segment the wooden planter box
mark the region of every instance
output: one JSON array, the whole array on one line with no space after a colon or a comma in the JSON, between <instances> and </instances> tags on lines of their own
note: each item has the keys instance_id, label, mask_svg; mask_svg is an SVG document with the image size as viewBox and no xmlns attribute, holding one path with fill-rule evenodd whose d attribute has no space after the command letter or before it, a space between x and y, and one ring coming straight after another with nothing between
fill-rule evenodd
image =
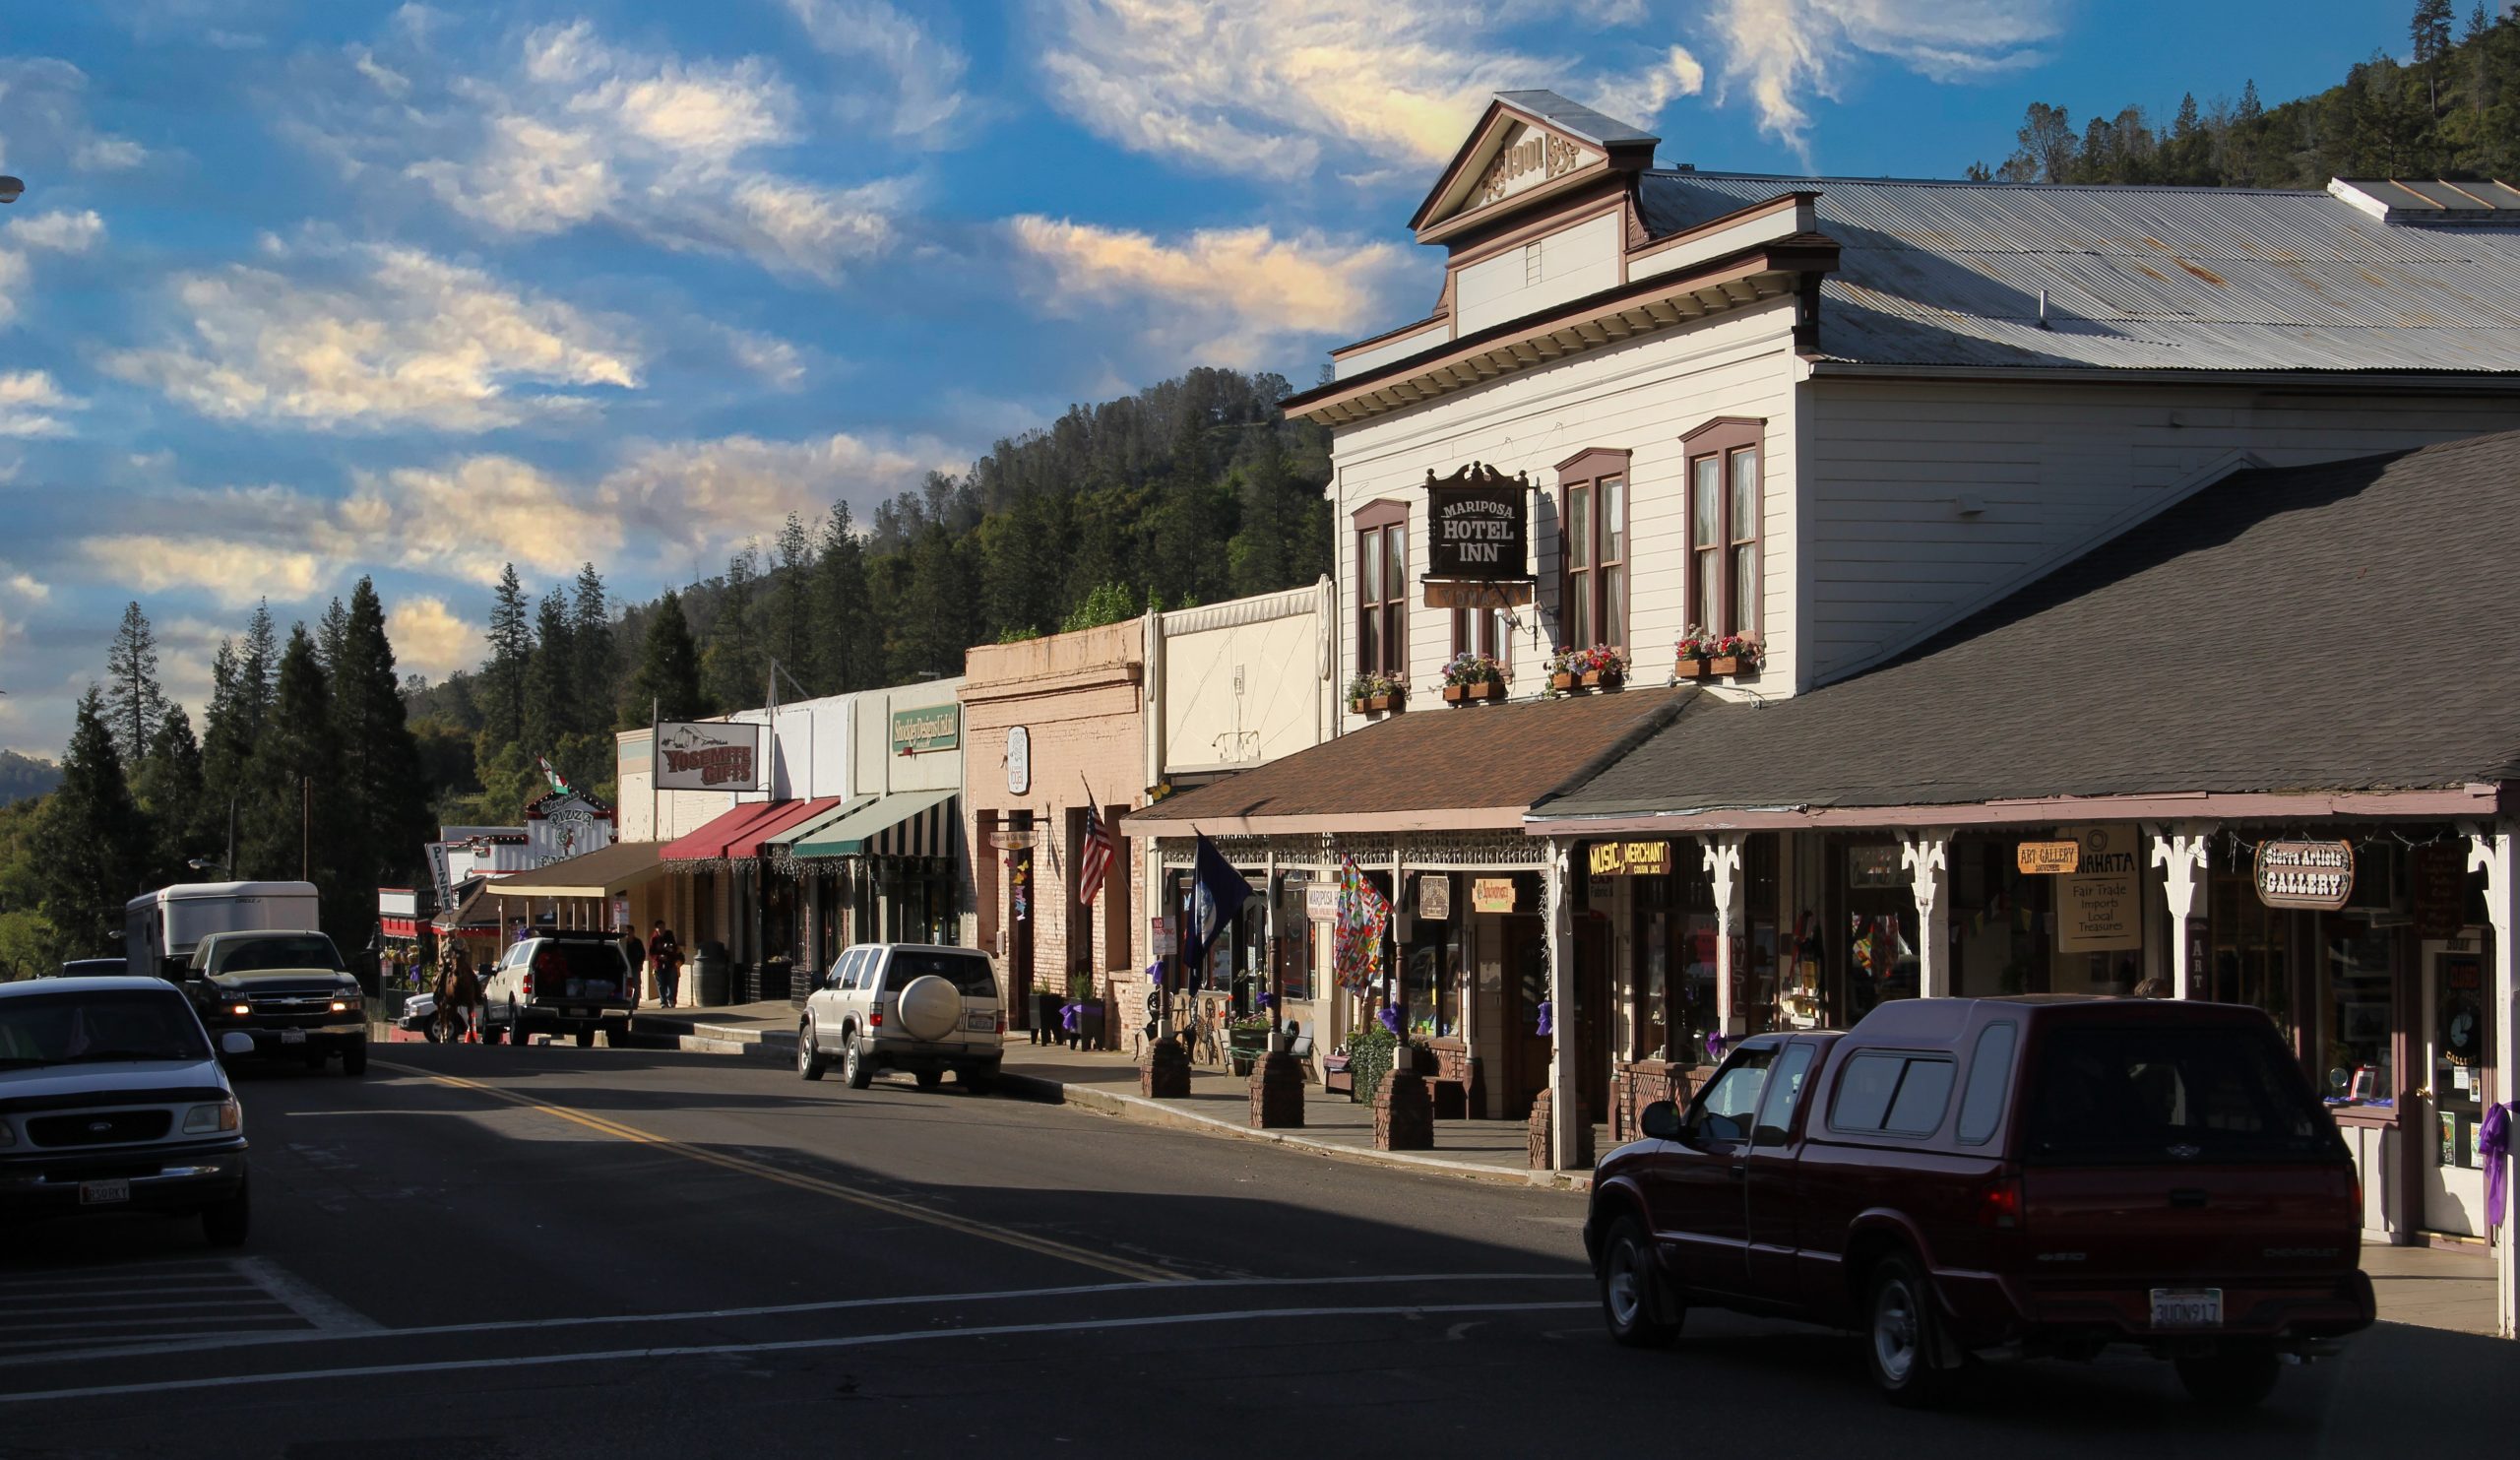
<instances>
[{"instance_id":1,"label":"wooden planter box","mask_svg":"<svg viewBox=\"0 0 2520 1460\"><path fill-rule=\"evenodd\" d=\"M1558 672L1550 674L1549 683L1552 690L1560 692L1569 692L1581 687L1578 675L1566 672Z\"/></svg>"},{"instance_id":2,"label":"wooden planter box","mask_svg":"<svg viewBox=\"0 0 2520 1460\"><path fill-rule=\"evenodd\" d=\"M1722 676L1756 674L1758 663L1750 657L1717 657L1708 661L1709 673Z\"/></svg>"},{"instance_id":3,"label":"wooden planter box","mask_svg":"<svg viewBox=\"0 0 2520 1460\"><path fill-rule=\"evenodd\" d=\"M1450 704L1459 704L1498 699L1502 697L1503 685L1490 681L1483 681L1479 683L1446 685L1443 689L1443 699Z\"/></svg>"},{"instance_id":4,"label":"wooden planter box","mask_svg":"<svg viewBox=\"0 0 2520 1460\"><path fill-rule=\"evenodd\" d=\"M1405 692L1395 694L1367 696L1351 699L1350 704L1353 713L1372 715L1405 711Z\"/></svg>"},{"instance_id":5,"label":"wooden planter box","mask_svg":"<svg viewBox=\"0 0 2520 1460\"><path fill-rule=\"evenodd\" d=\"M1581 682L1585 687L1614 690L1623 684L1623 671L1603 670L1601 671L1588 671L1581 676Z\"/></svg>"},{"instance_id":6,"label":"wooden planter box","mask_svg":"<svg viewBox=\"0 0 2520 1460\"><path fill-rule=\"evenodd\" d=\"M1675 676L1682 679L1698 679L1706 677L1709 672L1708 662L1703 659L1684 658L1675 661Z\"/></svg>"}]
</instances>

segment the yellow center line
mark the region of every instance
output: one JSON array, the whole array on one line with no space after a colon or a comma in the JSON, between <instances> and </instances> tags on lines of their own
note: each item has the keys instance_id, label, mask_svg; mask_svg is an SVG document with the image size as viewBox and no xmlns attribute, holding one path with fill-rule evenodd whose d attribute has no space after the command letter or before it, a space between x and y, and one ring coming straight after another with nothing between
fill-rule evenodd
<instances>
[{"instance_id":1,"label":"yellow center line","mask_svg":"<svg viewBox=\"0 0 2520 1460\"><path fill-rule=\"evenodd\" d=\"M1184 1276L1172 1271L845 1186L827 1179L785 1171L763 1163L671 1139L603 1117L484 1083L377 1059L379 1068L476 1093L543 1112L610 1137L655 1148L701 1163L741 1173L891 1215L1086 1266L1139 1282L1166 1283L1182 1281Z\"/></svg>"}]
</instances>

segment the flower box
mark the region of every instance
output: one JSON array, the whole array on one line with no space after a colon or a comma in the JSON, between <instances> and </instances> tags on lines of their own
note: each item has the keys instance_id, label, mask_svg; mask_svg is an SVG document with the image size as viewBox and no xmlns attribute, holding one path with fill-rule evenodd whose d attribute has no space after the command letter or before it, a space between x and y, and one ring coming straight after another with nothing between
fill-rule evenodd
<instances>
[{"instance_id":1,"label":"flower box","mask_svg":"<svg viewBox=\"0 0 2520 1460\"><path fill-rule=\"evenodd\" d=\"M1549 675L1549 683L1552 690L1560 692L1566 692L1579 688L1580 676L1570 672L1559 671Z\"/></svg>"},{"instance_id":2,"label":"flower box","mask_svg":"<svg viewBox=\"0 0 2520 1460\"><path fill-rule=\"evenodd\" d=\"M1607 690L1613 690L1619 688L1623 682L1623 674L1616 670L1594 670L1583 673L1581 677L1582 685L1589 688L1597 687Z\"/></svg>"},{"instance_id":3,"label":"flower box","mask_svg":"<svg viewBox=\"0 0 2520 1460\"><path fill-rule=\"evenodd\" d=\"M1676 661L1675 667L1675 676L1682 679L1697 679L1707 677L1709 670L1707 660L1696 658L1684 658Z\"/></svg>"},{"instance_id":4,"label":"flower box","mask_svg":"<svg viewBox=\"0 0 2520 1460\"><path fill-rule=\"evenodd\" d=\"M1400 692L1367 696L1361 701L1362 713L1370 715L1399 712L1405 709L1405 695Z\"/></svg>"},{"instance_id":5,"label":"flower box","mask_svg":"<svg viewBox=\"0 0 2520 1460\"><path fill-rule=\"evenodd\" d=\"M1451 684L1444 686L1443 697L1448 704L1459 704L1498 699L1502 697L1504 686L1491 680L1466 684Z\"/></svg>"},{"instance_id":6,"label":"flower box","mask_svg":"<svg viewBox=\"0 0 2520 1460\"><path fill-rule=\"evenodd\" d=\"M1709 673L1720 676L1748 675L1757 673L1757 663L1755 659L1745 656L1716 657L1708 661Z\"/></svg>"}]
</instances>

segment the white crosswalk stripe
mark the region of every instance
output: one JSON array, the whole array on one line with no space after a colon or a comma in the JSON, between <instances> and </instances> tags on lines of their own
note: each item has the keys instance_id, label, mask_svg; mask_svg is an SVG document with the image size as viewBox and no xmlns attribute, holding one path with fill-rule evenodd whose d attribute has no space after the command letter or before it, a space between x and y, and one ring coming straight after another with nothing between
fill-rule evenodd
<instances>
[{"instance_id":1,"label":"white crosswalk stripe","mask_svg":"<svg viewBox=\"0 0 2520 1460\"><path fill-rule=\"evenodd\" d=\"M0 1356L41 1351L49 1358L177 1340L264 1334L367 1331L376 1325L265 1260L256 1258L202 1259L59 1269L45 1272L0 1270Z\"/></svg>"}]
</instances>

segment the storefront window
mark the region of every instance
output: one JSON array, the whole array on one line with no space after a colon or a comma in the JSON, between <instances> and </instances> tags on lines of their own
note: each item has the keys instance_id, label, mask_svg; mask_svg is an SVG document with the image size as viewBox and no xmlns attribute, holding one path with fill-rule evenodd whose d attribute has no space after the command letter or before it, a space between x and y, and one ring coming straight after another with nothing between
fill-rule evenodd
<instances>
[{"instance_id":1,"label":"storefront window","mask_svg":"<svg viewBox=\"0 0 2520 1460\"><path fill-rule=\"evenodd\" d=\"M1846 867L1845 920L1842 926L1841 1008L1843 1019L1850 1025L1884 1001L1917 996L1919 991L1918 921L1913 890L1901 860L1898 842L1848 845L1845 850Z\"/></svg>"},{"instance_id":2,"label":"storefront window","mask_svg":"<svg viewBox=\"0 0 2520 1460\"><path fill-rule=\"evenodd\" d=\"M2210 879L2210 953L2202 996L2221 1002L2245 1004L2264 1010L2292 1041L2296 1031L2290 974L2291 930L2297 915L2289 910L2269 909L2258 899L2249 867L2234 870L2217 866Z\"/></svg>"},{"instance_id":3,"label":"storefront window","mask_svg":"<svg viewBox=\"0 0 2520 1460\"><path fill-rule=\"evenodd\" d=\"M1402 1004L1410 1037L1421 1039L1451 1036L1459 1029L1462 957L1461 920L1451 896L1455 879L1450 873L1425 873L1410 877L1413 925L1402 968ZM1429 882L1440 879L1434 893L1444 917L1430 917Z\"/></svg>"},{"instance_id":4,"label":"storefront window","mask_svg":"<svg viewBox=\"0 0 2520 1460\"><path fill-rule=\"evenodd\" d=\"M2335 1097L2393 1099L2397 1089L2391 1038L2397 989L2395 971L2398 931L2345 916L2323 918L2320 1011L2325 1030L2323 1061L2319 1074L2323 1094Z\"/></svg>"},{"instance_id":5,"label":"storefront window","mask_svg":"<svg viewBox=\"0 0 2520 1460\"><path fill-rule=\"evenodd\" d=\"M1283 1001L1301 1002L1315 998L1314 924L1309 920L1308 894L1313 883L1308 873L1286 873L1279 876L1277 919L1276 971Z\"/></svg>"}]
</instances>

